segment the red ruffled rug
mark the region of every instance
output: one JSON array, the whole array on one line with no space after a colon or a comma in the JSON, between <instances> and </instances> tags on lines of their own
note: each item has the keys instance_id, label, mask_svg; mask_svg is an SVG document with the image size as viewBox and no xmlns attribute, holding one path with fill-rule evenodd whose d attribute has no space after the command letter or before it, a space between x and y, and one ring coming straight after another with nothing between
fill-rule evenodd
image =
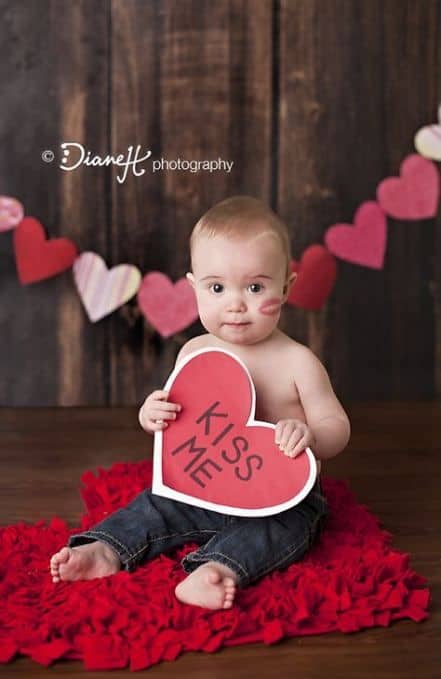
<instances>
[{"instance_id":1,"label":"red ruffled rug","mask_svg":"<svg viewBox=\"0 0 441 679\"><path fill-rule=\"evenodd\" d=\"M174 597L174 588L185 576L179 561L198 545L193 543L157 558L131 573L121 572L110 577L81 582L52 584L48 568L50 556L67 542L68 535L80 531L71 529L59 518L30 525L22 523L0 529L1 558L0 565L0 662L7 663L18 654L30 657L39 664L48 665L59 659L81 659L88 670L119 668L144 669L162 660L174 660L185 651L216 651L221 647L256 642L272 645L285 637L316 634L337 630L347 633L375 626L388 626L395 620L406 618L419 622L428 617L429 593L426 580L409 568L409 555L390 549L391 534L380 529L378 520L365 506L358 504L345 482L324 478L322 483L331 511L324 533L306 558L280 572L273 572L237 594L233 608L218 611L182 604ZM82 518L81 529L87 528L129 501L145 487L151 485L152 463L114 464L109 470L99 469L97 476L87 471L82 478L84 485L81 491L88 513Z\"/></svg>"}]
</instances>

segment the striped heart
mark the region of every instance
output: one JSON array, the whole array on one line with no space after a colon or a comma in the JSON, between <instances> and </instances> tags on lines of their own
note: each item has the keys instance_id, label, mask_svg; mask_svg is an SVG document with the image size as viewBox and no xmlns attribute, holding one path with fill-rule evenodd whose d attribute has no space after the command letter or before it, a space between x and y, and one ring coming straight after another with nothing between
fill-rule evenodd
<instances>
[{"instance_id":1,"label":"striped heart","mask_svg":"<svg viewBox=\"0 0 441 679\"><path fill-rule=\"evenodd\" d=\"M103 259L94 252L84 252L76 260L73 266L74 279L80 297L90 321L95 322L101 319L123 305L137 293L141 279L141 273L135 266L123 264L108 269Z\"/></svg>"}]
</instances>

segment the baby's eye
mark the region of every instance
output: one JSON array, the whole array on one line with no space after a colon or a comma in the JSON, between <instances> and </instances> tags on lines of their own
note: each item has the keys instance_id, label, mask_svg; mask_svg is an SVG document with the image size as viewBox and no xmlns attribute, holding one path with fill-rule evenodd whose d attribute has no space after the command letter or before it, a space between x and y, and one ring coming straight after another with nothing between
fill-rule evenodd
<instances>
[{"instance_id":1,"label":"baby's eye","mask_svg":"<svg viewBox=\"0 0 441 679\"><path fill-rule=\"evenodd\" d=\"M215 282L210 285L209 288L211 290L215 293L220 293L223 291L224 287L222 284Z\"/></svg>"},{"instance_id":2,"label":"baby's eye","mask_svg":"<svg viewBox=\"0 0 441 679\"><path fill-rule=\"evenodd\" d=\"M263 286L261 284L257 283L253 283L248 286L250 292L255 293L256 293L260 292L263 288Z\"/></svg>"}]
</instances>

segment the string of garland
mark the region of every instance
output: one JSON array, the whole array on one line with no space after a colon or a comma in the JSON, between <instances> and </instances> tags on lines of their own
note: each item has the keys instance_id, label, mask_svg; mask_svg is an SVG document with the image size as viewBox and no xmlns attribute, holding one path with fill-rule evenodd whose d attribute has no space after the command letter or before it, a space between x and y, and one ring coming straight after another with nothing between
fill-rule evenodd
<instances>
[{"instance_id":1,"label":"string of garland","mask_svg":"<svg viewBox=\"0 0 441 679\"><path fill-rule=\"evenodd\" d=\"M90 321L96 322L123 306L136 295L140 312L163 337L169 337L191 325L198 317L194 293L186 279L182 278L173 283L167 275L158 271L150 271L143 276L135 265L121 264L109 269L100 254L88 251L79 254L75 244L68 238L48 239L41 223L35 217L25 216L24 206L15 198L0 195L0 232L14 231L14 250L18 277L22 285L29 285L72 269L76 289ZM329 226L324 235L324 244L313 244L305 249L299 261L293 260L290 267L298 274L287 303L306 310L320 310L332 292L337 276L337 258L353 264L378 270L383 268L387 242L387 217L413 221L433 218L437 214L440 192L439 171L432 160L441 160L441 105L438 110L439 124L422 127L415 135L415 146L418 153L407 156L400 165L400 177L389 177L382 180L376 188L376 200L362 202L355 212L353 223L337 223Z\"/></svg>"}]
</instances>

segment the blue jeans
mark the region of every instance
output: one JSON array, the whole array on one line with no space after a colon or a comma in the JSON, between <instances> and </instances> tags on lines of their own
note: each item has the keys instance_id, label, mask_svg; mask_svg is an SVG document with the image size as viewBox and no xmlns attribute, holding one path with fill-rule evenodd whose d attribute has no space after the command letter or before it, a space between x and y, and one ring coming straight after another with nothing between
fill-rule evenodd
<instances>
[{"instance_id":1,"label":"blue jeans","mask_svg":"<svg viewBox=\"0 0 441 679\"><path fill-rule=\"evenodd\" d=\"M227 515L152 494L150 488L143 491L127 506L116 511L87 531L71 536L68 543L71 547L98 540L107 544L117 553L125 570L131 571L141 563L149 561L163 553L182 546L191 541L202 546L184 557L181 564L186 573L190 573L202 564L211 561L222 563L232 569L237 576L237 586L242 588L273 570L283 568L299 560L306 554L320 534L328 511L328 506L318 478L310 493L297 505L287 510L271 516L261 517L243 517Z\"/></svg>"}]
</instances>

